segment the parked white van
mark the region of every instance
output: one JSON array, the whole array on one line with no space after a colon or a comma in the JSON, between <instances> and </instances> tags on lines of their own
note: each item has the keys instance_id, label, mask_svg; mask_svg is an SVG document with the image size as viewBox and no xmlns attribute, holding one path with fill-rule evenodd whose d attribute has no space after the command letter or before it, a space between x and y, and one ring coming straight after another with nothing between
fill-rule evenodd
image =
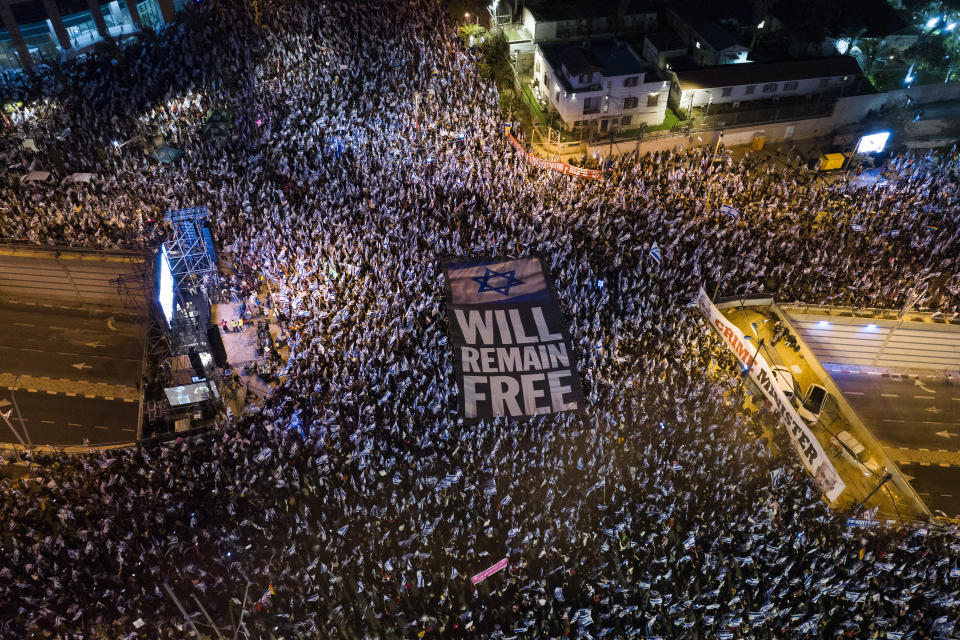
<instances>
[{"instance_id":1,"label":"parked white van","mask_svg":"<svg viewBox=\"0 0 960 640\"><path fill-rule=\"evenodd\" d=\"M861 467L862 472L866 475L874 474L881 475L885 473L885 469L873 458L867 456L867 452L864 445L848 432L844 430L839 432L835 436L835 448L840 449L840 455L846 458L852 463Z\"/></svg>"}]
</instances>

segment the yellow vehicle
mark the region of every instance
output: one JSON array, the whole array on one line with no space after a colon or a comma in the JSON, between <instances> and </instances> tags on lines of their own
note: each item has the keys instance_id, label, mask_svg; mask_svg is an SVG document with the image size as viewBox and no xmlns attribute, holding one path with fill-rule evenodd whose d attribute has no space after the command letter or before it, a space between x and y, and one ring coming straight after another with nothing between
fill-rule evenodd
<instances>
[{"instance_id":1,"label":"yellow vehicle","mask_svg":"<svg viewBox=\"0 0 960 640\"><path fill-rule=\"evenodd\" d=\"M852 154L848 153L830 153L821 156L818 171L831 171L841 169L843 168L847 159L851 157Z\"/></svg>"}]
</instances>

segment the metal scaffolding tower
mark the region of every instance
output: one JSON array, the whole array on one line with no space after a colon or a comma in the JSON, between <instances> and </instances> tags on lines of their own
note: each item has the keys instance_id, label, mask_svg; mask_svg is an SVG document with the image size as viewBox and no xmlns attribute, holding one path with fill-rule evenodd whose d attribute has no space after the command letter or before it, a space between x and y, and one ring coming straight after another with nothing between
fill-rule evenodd
<instances>
[{"instance_id":1,"label":"metal scaffolding tower","mask_svg":"<svg viewBox=\"0 0 960 640\"><path fill-rule=\"evenodd\" d=\"M215 286L217 279L216 253L206 221L210 213L206 206L202 206L170 211L164 214L164 220L172 225L173 239L164 243L163 247L170 261L170 265L176 289L181 290L191 287L202 286L206 289Z\"/></svg>"}]
</instances>

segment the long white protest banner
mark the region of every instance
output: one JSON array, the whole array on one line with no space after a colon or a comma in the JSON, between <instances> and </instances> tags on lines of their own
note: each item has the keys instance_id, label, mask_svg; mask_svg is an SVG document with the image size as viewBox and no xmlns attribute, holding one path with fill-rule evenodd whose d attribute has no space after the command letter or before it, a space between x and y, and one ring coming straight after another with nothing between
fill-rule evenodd
<instances>
[{"instance_id":1,"label":"long white protest banner","mask_svg":"<svg viewBox=\"0 0 960 640\"><path fill-rule=\"evenodd\" d=\"M576 356L572 349L567 329L547 272L538 257L515 258L457 257L444 260L449 331L454 352L454 366L460 391L461 415L467 419L515 418L577 410L582 407L583 401Z\"/></svg>"},{"instance_id":2,"label":"long white protest banner","mask_svg":"<svg viewBox=\"0 0 960 640\"><path fill-rule=\"evenodd\" d=\"M764 357L758 353L759 347L748 342L741 331L723 316L701 287L695 302L710 324L720 335L727 346L745 367L752 363L749 373L750 377L772 405L774 411L786 427L791 440L806 469L810 473L819 489L831 503L845 490L845 485L814 435L799 416L775 381L769 366Z\"/></svg>"}]
</instances>

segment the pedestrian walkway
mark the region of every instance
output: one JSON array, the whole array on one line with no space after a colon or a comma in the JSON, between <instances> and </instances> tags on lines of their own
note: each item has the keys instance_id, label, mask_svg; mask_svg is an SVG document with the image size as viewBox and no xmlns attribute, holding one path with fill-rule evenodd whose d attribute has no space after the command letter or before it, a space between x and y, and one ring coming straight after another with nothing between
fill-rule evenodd
<instances>
[{"instance_id":1,"label":"pedestrian walkway","mask_svg":"<svg viewBox=\"0 0 960 640\"><path fill-rule=\"evenodd\" d=\"M140 390L135 387L81 380L0 373L0 388L6 388L16 390L21 389L31 393L60 394L71 397L98 398L108 400L120 400L131 403L139 402L140 396Z\"/></svg>"},{"instance_id":2,"label":"pedestrian walkway","mask_svg":"<svg viewBox=\"0 0 960 640\"><path fill-rule=\"evenodd\" d=\"M944 466L960 466L960 450L934 449L923 449L925 448L914 449L898 447L886 447L888 455L899 465L916 464L927 466L935 465Z\"/></svg>"}]
</instances>

